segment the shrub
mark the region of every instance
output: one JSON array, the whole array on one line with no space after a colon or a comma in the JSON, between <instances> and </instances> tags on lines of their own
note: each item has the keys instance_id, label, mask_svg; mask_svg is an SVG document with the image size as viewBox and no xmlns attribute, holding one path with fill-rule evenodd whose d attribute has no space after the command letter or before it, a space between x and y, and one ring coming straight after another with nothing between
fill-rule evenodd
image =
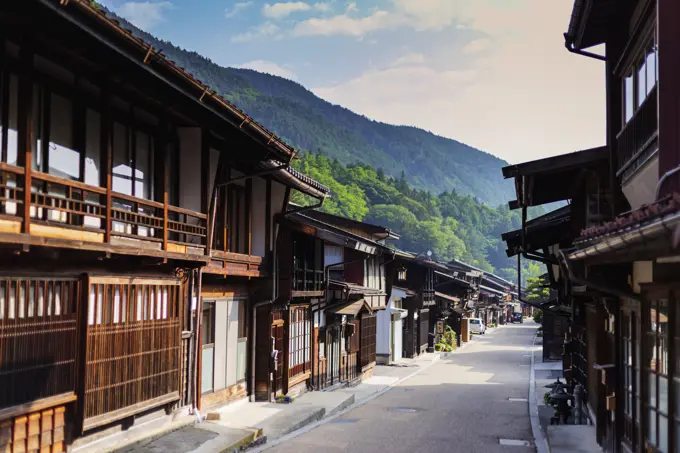
<instances>
[{"instance_id":1,"label":"shrub","mask_svg":"<svg viewBox=\"0 0 680 453\"><path fill-rule=\"evenodd\" d=\"M533 320L537 323L542 324L543 316L543 311L539 309L540 310L535 310L533 316Z\"/></svg>"}]
</instances>

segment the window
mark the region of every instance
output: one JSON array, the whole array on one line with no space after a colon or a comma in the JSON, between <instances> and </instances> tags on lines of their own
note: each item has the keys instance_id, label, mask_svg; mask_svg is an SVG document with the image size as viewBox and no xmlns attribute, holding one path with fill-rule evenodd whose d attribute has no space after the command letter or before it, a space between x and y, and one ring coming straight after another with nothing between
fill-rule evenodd
<instances>
[{"instance_id":1,"label":"window","mask_svg":"<svg viewBox=\"0 0 680 453\"><path fill-rule=\"evenodd\" d=\"M308 307L291 307L289 315L289 376L292 377L309 371L311 358L311 320Z\"/></svg>"},{"instance_id":2,"label":"window","mask_svg":"<svg viewBox=\"0 0 680 453\"><path fill-rule=\"evenodd\" d=\"M646 324L645 352L646 356L645 371L647 375L647 385L648 397L645 405L648 413L648 420L646 436L647 442L650 446L656 447L657 451L665 453L669 452L668 443L668 416L669 412L668 395L668 369L669 319L668 314L669 302L668 297L658 297L650 301L648 310L649 320Z\"/></svg>"},{"instance_id":3,"label":"window","mask_svg":"<svg viewBox=\"0 0 680 453\"><path fill-rule=\"evenodd\" d=\"M6 72L0 74L0 161L5 162L11 165L17 165L18 149L18 79L16 75Z\"/></svg>"},{"instance_id":4,"label":"window","mask_svg":"<svg viewBox=\"0 0 680 453\"><path fill-rule=\"evenodd\" d=\"M202 368L201 391L204 393L212 391L214 386L214 361L215 339L215 302L203 302L203 307L201 325L202 353Z\"/></svg>"},{"instance_id":5,"label":"window","mask_svg":"<svg viewBox=\"0 0 680 453\"><path fill-rule=\"evenodd\" d=\"M630 121L633 117L636 111L641 107L652 92L658 81L658 47L655 41L655 36L651 36L642 50L635 60L634 66L624 78L623 83L624 111L624 124Z\"/></svg>"},{"instance_id":6,"label":"window","mask_svg":"<svg viewBox=\"0 0 680 453\"><path fill-rule=\"evenodd\" d=\"M622 311L622 362L624 397L623 401L624 409L624 435L625 439L631 448L636 452L638 443L638 432L640 421L640 356L639 318L636 311Z\"/></svg>"}]
</instances>

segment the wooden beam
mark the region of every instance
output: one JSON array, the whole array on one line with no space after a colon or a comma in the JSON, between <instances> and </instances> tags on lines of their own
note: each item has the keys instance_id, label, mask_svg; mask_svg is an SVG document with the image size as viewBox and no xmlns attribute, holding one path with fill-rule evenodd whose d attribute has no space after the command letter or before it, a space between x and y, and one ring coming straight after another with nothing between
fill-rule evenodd
<instances>
[{"instance_id":1,"label":"wooden beam","mask_svg":"<svg viewBox=\"0 0 680 453\"><path fill-rule=\"evenodd\" d=\"M272 186L272 182L270 177L266 177L265 212L265 256L270 256L271 252L271 233L272 221L271 208Z\"/></svg>"},{"instance_id":2,"label":"wooden beam","mask_svg":"<svg viewBox=\"0 0 680 453\"><path fill-rule=\"evenodd\" d=\"M109 102L109 95L108 86L104 85L101 90L100 125L100 144L102 156L103 170L103 186L106 190L105 203L106 216L104 220L105 242L109 244L111 240L112 218L112 180L113 158L113 145L112 141L113 135L113 127Z\"/></svg>"},{"instance_id":3,"label":"wooden beam","mask_svg":"<svg viewBox=\"0 0 680 453\"><path fill-rule=\"evenodd\" d=\"M205 213L209 213L210 197L211 199L209 190L210 184L210 130L204 127L201 130L201 182L200 180L201 188L201 212Z\"/></svg>"},{"instance_id":4,"label":"wooden beam","mask_svg":"<svg viewBox=\"0 0 680 453\"><path fill-rule=\"evenodd\" d=\"M245 184L246 188L245 197L245 210L247 235L246 239L247 243L247 247L246 254L251 256L252 250L252 192L253 180L251 178L246 180Z\"/></svg>"},{"instance_id":5,"label":"wooden beam","mask_svg":"<svg viewBox=\"0 0 680 453\"><path fill-rule=\"evenodd\" d=\"M32 181L31 177L32 167L32 148L35 141L35 132L33 126L33 58L32 45L29 41L25 40L22 44L20 52L20 64L21 68L19 82L18 119L18 161L19 165L24 167L24 184L23 215L22 232L30 235L31 218L30 214L31 202L31 192Z\"/></svg>"}]
</instances>

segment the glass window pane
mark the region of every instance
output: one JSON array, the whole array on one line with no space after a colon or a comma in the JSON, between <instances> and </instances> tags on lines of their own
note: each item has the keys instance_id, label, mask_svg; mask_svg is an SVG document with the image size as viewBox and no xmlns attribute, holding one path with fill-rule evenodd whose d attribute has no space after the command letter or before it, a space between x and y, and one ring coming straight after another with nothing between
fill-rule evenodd
<instances>
[{"instance_id":1,"label":"glass window pane","mask_svg":"<svg viewBox=\"0 0 680 453\"><path fill-rule=\"evenodd\" d=\"M151 139L147 134L137 131L135 143L136 151L135 160L135 196L146 199L151 199L152 176L151 175L152 163L151 165L152 147Z\"/></svg>"},{"instance_id":2,"label":"glass window pane","mask_svg":"<svg viewBox=\"0 0 680 453\"><path fill-rule=\"evenodd\" d=\"M647 76L646 74L647 88L647 93L648 95L656 84L656 54L653 45L648 49L648 52L646 58Z\"/></svg>"},{"instance_id":3,"label":"glass window pane","mask_svg":"<svg viewBox=\"0 0 680 453\"><path fill-rule=\"evenodd\" d=\"M667 378L663 376L659 376L658 379L659 379L658 384L659 396L658 407L661 412L668 414L668 382Z\"/></svg>"},{"instance_id":4,"label":"glass window pane","mask_svg":"<svg viewBox=\"0 0 680 453\"><path fill-rule=\"evenodd\" d=\"M658 445L659 453L669 453L668 444L668 420L664 415L659 414L658 427Z\"/></svg>"},{"instance_id":5,"label":"glass window pane","mask_svg":"<svg viewBox=\"0 0 680 453\"><path fill-rule=\"evenodd\" d=\"M657 407L656 390L656 384L657 376L653 373L649 373L648 386L648 393L649 391L648 399L648 403L650 407Z\"/></svg>"},{"instance_id":6,"label":"glass window pane","mask_svg":"<svg viewBox=\"0 0 680 453\"><path fill-rule=\"evenodd\" d=\"M100 186L101 150L101 117L98 112L88 109L86 112L86 150L85 169L84 182L89 185Z\"/></svg>"},{"instance_id":7,"label":"glass window pane","mask_svg":"<svg viewBox=\"0 0 680 453\"><path fill-rule=\"evenodd\" d=\"M646 60L643 60L641 64L638 68L637 79L638 90L637 91L637 107L641 106L646 97Z\"/></svg>"},{"instance_id":8,"label":"glass window pane","mask_svg":"<svg viewBox=\"0 0 680 453\"><path fill-rule=\"evenodd\" d=\"M52 92L50 106L49 145L48 149L49 157L49 167L48 172L53 175L64 178L78 180L80 177L80 153L73 149L73 142L72 138L73 128L72 119L73 121L72 105L71 101Z\"/></svg>"},{"instance_id":9,"label":"glass window pane","mask_svg":"<svg viewBox=\"0 0 680 453\"><path fill-rule=\"evenodd\" d=\"M202 370L201 389L202 393L213 391L214 356L214 347L207 347L202 349Z\"/></svg>"},{"instance_id":10,"label":"glass window pane","mask_svg":"<svg viewBox=\"0 0 680 453\"><path fill-rule=\"evenodd\" d=\"M14 75L10 75L9 80L9 118L7 136L7 163L13 165L17 165L18 147L18 78Z\"/></svg>"},{"instance_id":11,"label":"glass window pane","mask_svg":"<svg viewBox=\"0 0 680 453\"><path fill-rule=\"evenodd\" d=\"M657 414L653 410L649 410L649 419L647 436L647 440L650 445L657 446L657 437L656 418Z\"/></svg>"},{"instance_id":12,"label":"glass window pane","mask_svg":"<svg viewBox=\"0 0 680 453\"><path fill-rule=\"evenodd\" d=\"M113 134L113 191L128 195L132 195L132 166L129 145L128 128L118 123L114 123Z\"/></svg>"}]
</instances>

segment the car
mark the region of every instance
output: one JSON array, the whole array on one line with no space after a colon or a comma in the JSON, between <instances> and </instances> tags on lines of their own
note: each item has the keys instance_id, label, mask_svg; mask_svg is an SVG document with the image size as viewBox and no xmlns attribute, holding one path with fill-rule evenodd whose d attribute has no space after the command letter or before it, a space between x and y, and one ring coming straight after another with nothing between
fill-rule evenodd
<instances>
[{"instance_id":1,"label":"car","mask_svg":"<svg viewBox=\"0 0 680 453\"><path fill-rule=\"evenodd\" d=\"M485 334L486 328L486 327L482 321L481 318L470 318L470 329L471 333L476 334Z\"/></svg>"},{"instance_id":2,"label":"car","mask_svg":"<svg viewBox=\"0 0 680 453\"><path fill-rule=\"evenodd\" d=\"M512 314L511 321L513 323L517 322L519 323L523 323L523 318L522 313L518 312L516 312Z\"/></svg>"}]
</instances>

